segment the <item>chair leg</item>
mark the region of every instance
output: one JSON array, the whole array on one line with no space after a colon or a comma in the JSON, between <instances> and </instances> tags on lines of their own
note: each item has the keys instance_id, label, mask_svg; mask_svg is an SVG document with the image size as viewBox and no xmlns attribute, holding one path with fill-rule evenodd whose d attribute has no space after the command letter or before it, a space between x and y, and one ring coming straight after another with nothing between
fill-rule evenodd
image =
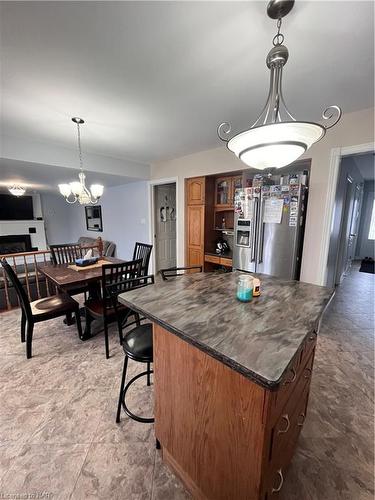
<instances>
[{"instance_id":1,"label":"chair leg","mask_svg":"<svg viewBox=\"0 0 375 500\"><path fill-rule=\"evenodd\" d=\"M118 406L117 410L116 423L120 423L120 418L122 403L124 395L124 390L126 375L128 363L128 357L129 356L125 355L123 370L122 375L120 390L119 397Z\"/></svg>"},{"instance_id":2,"label":"chair leg","mask_svg":"<svg viewBox=\"0 0 375 500\"><path fill-rule=\"evenodd\" d=\"M26 322L26 316L23 310L22 309L21 324L21 342L25 342L25 338Z\"/></svg>"},{"instance_id":3,"label":"chair leg","mask_svg":"<svg viewBox=\"0 0 375 500\"><path fill-rule=\"evenodd\" d=\"M80 339L81 339L83 335L82 332L82 325L81 323L80 310L78 306L75 310L75 317L78 334Z\"/></svg>"},{"instance_id":4,"label":"chair leg","mask_svg":"<svg viewBox=\"0 0 375 500\"><path fill-rule=\"evenodd\" d=\"M104 318L104 327L105 343L105 347L106 359L109 359L109 343L108 330L108 326L105 316Z\"/></svg>"},{"instance_id":5,"label":"chair leg","mask_svg":"<svg viewBox=\"0 0 375 500\"><path fill-rule=\"evenodd\" d=\"M32 340L34 324L30 321L28 321L27 326L26 346L26 353L27 359L30 359L32 356Z\"/></svg>"},{"instance_id":6,"label":"chair leg","mask_svg":"<svg viewBox=\"0 0 375 500\"><path fill-rule=\"evenodd\" d=\"M147 386L150 386L151 385L150 374L150 363L147 363Z\"/></svg>"}]
</instances>

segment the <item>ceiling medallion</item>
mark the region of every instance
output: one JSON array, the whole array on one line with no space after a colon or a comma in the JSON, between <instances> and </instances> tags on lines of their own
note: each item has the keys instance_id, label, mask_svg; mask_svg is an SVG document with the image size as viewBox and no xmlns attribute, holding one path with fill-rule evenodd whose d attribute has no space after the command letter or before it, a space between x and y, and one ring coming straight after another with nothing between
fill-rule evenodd
<instances>
[{"instance_id":1,"label":"ceiling medallion","mask_svg":"<svg viewBox=\"0 0 375 500\"><path fill-rule=\"evenodd\" d=\"M322 118L328 122L323 124L305 121L297 121L287 109L282 92L282 73L289 56L288 48L283 44L284 36L280 31L283 17L291 11L295 0L271 0L267 7L268 16L273 19L277 19L277 32L273 39L273 47L269 52L266 59L267 66L270 70L270 86L267 101L259 117L250 128L237 134L230 139L231 125L226 122L220 124L217 130L219 138L226 143L228 149L247 165L257 169L278 168L288 165L296 160L315 143L324 137L327 129L331 128L340 120L342 113L341 109L335 105L327 107L322 114Z\"/></svg>"},{"instance_id":2,"label":"ceiling medallion","mask_svg":"<svg viewBox=\"0 0 375 500\"><path fill-rule=\"evenodd\" d=\"M82 205L96 204L99 200L103 193L104 188L102 185L96 184L91 185L89 190L86 186L85 181L85 175L83 171L83 166L80 131L80 125L84 123L83 119L77 117L73 117L72 120L77 126L78 147L79 153L80 170L79 177L79 181L70 182L69 184L60 184L58 185L60 193L64 196L66 201L71 204L77 202Z\"/></svg>"}]
</instances>

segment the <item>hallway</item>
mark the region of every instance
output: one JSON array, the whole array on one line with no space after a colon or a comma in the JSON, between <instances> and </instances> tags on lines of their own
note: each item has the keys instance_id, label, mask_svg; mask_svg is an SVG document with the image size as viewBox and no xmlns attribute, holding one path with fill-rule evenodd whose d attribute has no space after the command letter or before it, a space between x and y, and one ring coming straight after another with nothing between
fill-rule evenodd
<instances>
[{"instance_id":1,"label":"hallway","mask_svg":"<svg viewBox=\"0 0 375 500\"><path fill-rule=\"evenodd\" d=\"M283 500L369 500L374 498L374 482L373 478L374 462L374 293L375 278L373 274L359 272L359 263L354 263L348 275L337 289L336 293L323 318L318 338L318 344L310 393L309 412L301 435L297 452L294 458L284 486Z\"/></svg>"}]
</instances>

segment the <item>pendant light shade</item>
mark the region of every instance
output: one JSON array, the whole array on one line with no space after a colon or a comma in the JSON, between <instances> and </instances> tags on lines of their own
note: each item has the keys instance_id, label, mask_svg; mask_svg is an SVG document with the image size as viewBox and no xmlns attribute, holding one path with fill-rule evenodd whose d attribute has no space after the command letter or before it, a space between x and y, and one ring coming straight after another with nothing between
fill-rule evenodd
<instances>
[{"instance_id":1,"label":"pendant light shade","mask_svg":"<svg viewBox=\"0 0 375 500\"><path fill-rule=\"evenodd\" d=\"M273 19L278 19L277 23L278 31L273 40L274 47L268 53L266 63L270 71L270 86L267 101L259 117L250 128L230 138L231 127L229 123L225 122L219 125L217 132L220 139L226 143L229 150L248 166L257 169L279 168L288 165L296 160L315 143L324 137L326 130L334 126L341 117L341 109L337 106L330 106L322 113L322 118L328 122L324 125L318 123L303 121L297 121L287 109L282 92L282 80L283 68L290 56L287 47L283 45L284 37L280 32L281 24L281 18L291 11L295 0L273 0L268 4L267 13Z\"/></svg>"}]
</instances>

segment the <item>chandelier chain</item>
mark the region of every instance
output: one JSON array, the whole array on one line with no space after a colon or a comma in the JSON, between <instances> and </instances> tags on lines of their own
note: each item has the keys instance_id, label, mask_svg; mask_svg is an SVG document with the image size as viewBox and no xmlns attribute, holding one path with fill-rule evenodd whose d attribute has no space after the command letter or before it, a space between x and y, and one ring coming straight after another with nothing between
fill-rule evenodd
<instances>
[{"instance_id":1,"label":"chandelier chain","mask_svg":"<svg viewBox=\"0 0 375 500\"><path fill-rule=\"evenodd\" d=\"M284 41L284 35L281 33L280 32L282 22L282 18L279 18L277 21L277 34L274 36L273 41L273 45L275 46L282 45Z\"/></svg>"},{"instance_id":2,"label":"chandelier chain","mask_svg":"<svg viewBox=\"0 0 375 500\"><path fill-rule=\"evenodd\" d=\"M80 129L80 125L77 121L77 132L78 142L79 158L80 168L82 172L83 170L83 162L82 157L81 140Z\"/></svg>"}]
</instances>

